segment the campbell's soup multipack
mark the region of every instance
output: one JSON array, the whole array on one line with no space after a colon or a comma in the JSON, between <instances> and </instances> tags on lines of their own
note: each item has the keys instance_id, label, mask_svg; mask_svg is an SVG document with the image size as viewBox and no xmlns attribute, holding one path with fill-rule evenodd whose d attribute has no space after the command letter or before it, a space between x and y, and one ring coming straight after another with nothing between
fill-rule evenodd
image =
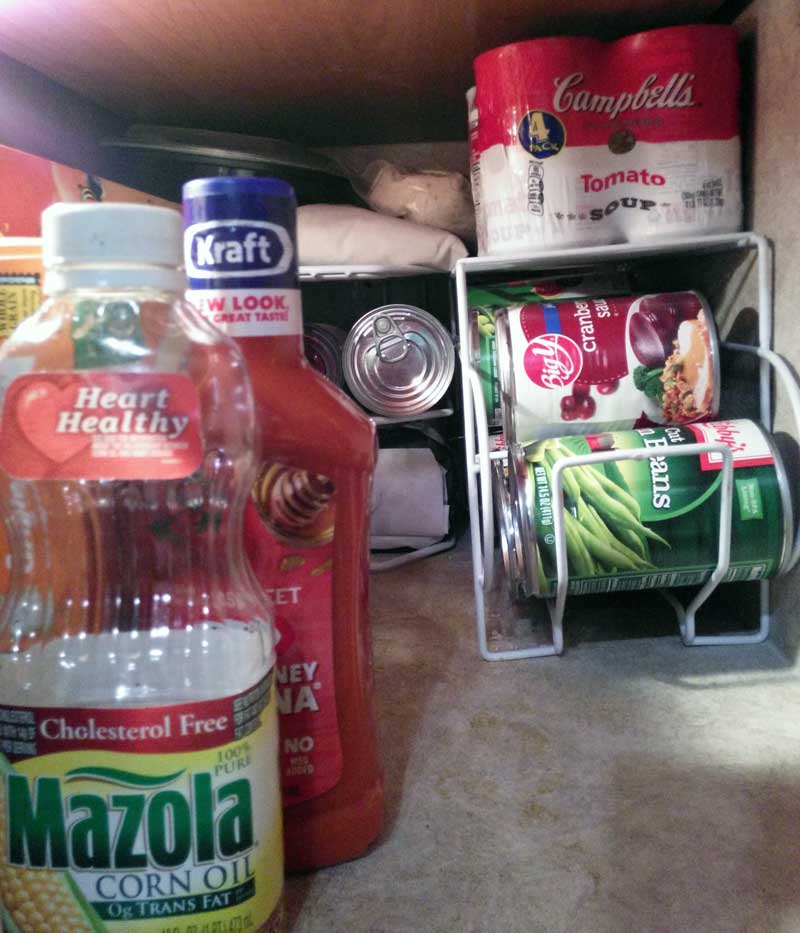
<instances>
[{"instance_id":1,"label":"campbell's soup multipack","mask_svg":"<svg viewBox=\"0 0 800 933\"><path fill-rule=\"evenodd\" d=\"M476 87L468 93L472 180L481 254L497 255L546 248L591 245L737 231L740 227L742 208L738 115L739 76L735 29L719 24L654 29L609 43L586 37L559 37L529 40L487 51L474 60Z\"/></svg>"}]
</instances>

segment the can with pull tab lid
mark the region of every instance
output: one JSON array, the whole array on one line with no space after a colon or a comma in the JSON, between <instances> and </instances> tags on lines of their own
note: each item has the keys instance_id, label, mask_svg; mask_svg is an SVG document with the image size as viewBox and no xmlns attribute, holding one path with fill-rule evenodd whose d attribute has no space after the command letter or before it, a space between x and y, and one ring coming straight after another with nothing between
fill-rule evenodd
<instances>
[{"instance_id":1,"label":"can with pull tab lid","mask_svg":"<svg viewBox=\"0 0 800 933\"><path fill-rule=\"evenodd\" d=\"M342 364L342 352L346 338L346 333L340 328L334 325L313 323L304 326L304 348L306 357L311 366L323 375L337 387L342 388L344 384Z\"/></svg>"},{"instance_id":2,"label":"can with pull tab lid","mask_svg":"<svg viewBox=\"0 0 800 933\"><path fill-rule=\"evenodd\" d=\"M452 380L455 364L455 355L452 341L446 329L429 313L415 306L400 304L380 306L362 316L351 329L344 347L343 360L345 380L354 397L367 409L377 414L392 417L403 417L422 413L432 408L444 395Z\"/></svg>"}]
</instances>

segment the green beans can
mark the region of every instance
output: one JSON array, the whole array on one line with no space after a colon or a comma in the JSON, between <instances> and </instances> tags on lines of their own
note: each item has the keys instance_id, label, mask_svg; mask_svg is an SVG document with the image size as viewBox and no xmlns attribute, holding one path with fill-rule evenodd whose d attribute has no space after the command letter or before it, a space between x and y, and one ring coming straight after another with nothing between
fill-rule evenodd
<instances>
[{"instance_id":1,"label":"green beans can","mask_svg":"<svg viewBox=\"0 0 800 933\"><path fill-rule=\"evenodd\" d=\"M758 424L745 419L685 425L661 426L583 436L560 437L511 447L509 475L525 595L548 596L554 594L557 580L552 469L561 458L600 451L652 449L654 456L643 460L622 460L566 468L563 473L564 522L569 574L568 592L574 595L702 584L718 564L722 456L716 452L678 457L659 456L659 451L696 443L723 443L731 449L734 468L730 565L723 582L763 579L783 572L790 557L793 526L792 498L784 466L770 436Z\"/></svg>"},{"instance_id":2,"label":"green beans can","mask_svg":"<svg viewBox=\"0 0 800 933\"><path fill-rule=\"evenodd\" d=\"M495 310L489 306L470 310L469 328L470 362L479 374L485 404L488 427L499 428L502 424L502 412L495 335Z\"/></svg>"}]
</instances>

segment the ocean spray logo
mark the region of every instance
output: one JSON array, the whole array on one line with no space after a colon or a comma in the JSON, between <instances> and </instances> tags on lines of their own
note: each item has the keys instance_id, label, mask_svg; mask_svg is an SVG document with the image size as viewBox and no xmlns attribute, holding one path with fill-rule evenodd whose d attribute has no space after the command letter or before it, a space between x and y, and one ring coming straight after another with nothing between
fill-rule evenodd
<instances>
[{"instance_id":1,"label":"ocean spray logo","mask_svg":"<svg viewBox=\"0 0 800 933\"><path fill-rule=\"evenodd\" d=\"M289 234L282 226L268 222L245 219L207 221L191 225L184 232L184 248L187 276L193 279L249 278L281 275L290 269L293 257L293 246Z\"/></svg>"}]
</instances>

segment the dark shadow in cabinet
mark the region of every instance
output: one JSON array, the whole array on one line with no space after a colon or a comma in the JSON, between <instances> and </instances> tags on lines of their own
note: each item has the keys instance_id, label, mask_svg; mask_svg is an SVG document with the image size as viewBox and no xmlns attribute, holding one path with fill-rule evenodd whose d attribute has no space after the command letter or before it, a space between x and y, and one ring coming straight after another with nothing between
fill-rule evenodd
<instances>
[{"instance_id":1,"label":"dark shadow in cabinet","mask_svg":"<svg viewBox=\"0 0 800 933\"><path fill-rule=\"evenodd\" d=\"M572 650L584 644L661 637L678 638L679 630L676 615L672 607L655 592L651 591L617 592L612 595L589 595L568 598L563 622L566 651ZM500 579L487 600L487 618L490 650L503 650L507 648L541 644L550 638L549 616L544 601L535 599L511 603L504 581ZM759 587L754 582L722 585L698 612L696 626L698 635L724 634L757 628L759 615ZM689 603L699 588L685 587L673 589L673 594L685 605Z\"/></svg>"},{"instance_id":2,"label":"dark shadow in cabinet","mask_svg":"<svg viewBox=\"0 0 800 933\"><path fill-rule=\"evenodd\" d=\"M302 286L304 320L308 322L332 324L347 332L361 316L381 306L392 304L406 304L415 306L432 314L447 330L452 332L449 285L449 276L443 273L408 277L319 281L303 281ZM441 434L450 451L452 467L448 480L448 487L451 498L450 505L451 534L459 536L466 527L466 502L463 442L463 424L459 365L457 359L454 377L446 396L435 405L436 409L447 407L453 410L453 416L428 420L424 423Z\"/></svg>"},{"instance_id":3,"label":"dark shadow in cabinet","mask_svg":"<svg viewBox=\"0 0 800 933\"><path fill-rule=\"evenodd\" d=\"M757 29L754 25L751 31L740 38L738 49L742 81L740 99L740 136L742 143L742 194L745 207L744 229L753 229L754 184L754 149L756 137L756 91L758 84L756 72L758 59L756 52L758 42Z\"/></svg>"}]
</instances>

